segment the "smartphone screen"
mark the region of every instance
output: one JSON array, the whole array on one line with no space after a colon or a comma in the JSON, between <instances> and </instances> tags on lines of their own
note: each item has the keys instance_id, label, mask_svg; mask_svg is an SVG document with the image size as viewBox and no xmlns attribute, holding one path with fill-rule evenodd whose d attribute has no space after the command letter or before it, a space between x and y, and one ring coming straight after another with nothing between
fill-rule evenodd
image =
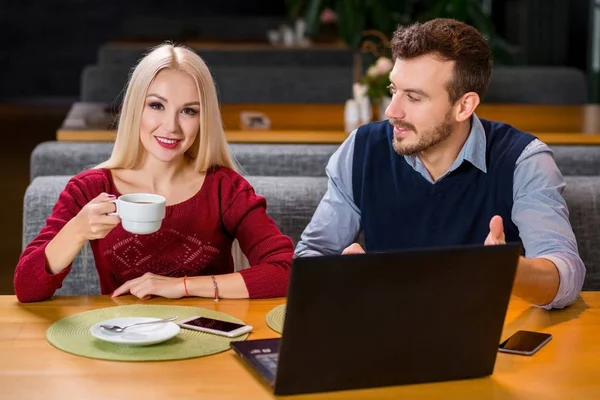
<instances>
[{"instance_id":1,"label":"smartphone screen","mask_svg":"<svg viewBox=\"0 0 600 400\"><path fill-rule=\"evenodd\" d=\"M244 327L245 325L213 319L205 317L201 317L185 322L185 325L190 325L209 329L226 332L231 332L237 329Z\"/></svg>"},{"instance_id":2,"label":"smartphone screen","mask_svg":"<svg viewBox=\"0 0 600 400\"><path fill-rule=\"evenodd\" d=\"M543 345L551 339L551 335L546 333L527 331L520 330L499 345L499 349L522 354L532 354L539 349Z\"/></svg>"}]
</instances>

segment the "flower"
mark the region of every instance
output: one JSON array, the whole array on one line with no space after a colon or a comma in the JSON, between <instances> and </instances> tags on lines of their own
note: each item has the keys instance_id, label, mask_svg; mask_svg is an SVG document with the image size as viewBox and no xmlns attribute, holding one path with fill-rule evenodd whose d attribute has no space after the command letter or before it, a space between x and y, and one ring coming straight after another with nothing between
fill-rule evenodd
<instances>
[{"instance_id":1,"label":"flower","mask_svg":"<svg viewBox=\"0 0 600 400\"><path fill-rule=\"evenodd\" d=\"M393 63L389 58L385 57L379 57L376 62L375 66L380 73L383 74L389 74L393 67Z\"/></svg>"},{"instance_id":2,"label":"flower","mask_svg":"<svg viewBox=\"0 0 600 400\"><path fill-rule=\"evenodd\" d=\"M324 8L320 16L320 19L323 24L329 24L333 23L337 21L337 14L330 8Z\"/></svg>"},{"instance_id":3,"label":"flower","mask_svg":"<svg viewBox=\"0 0 600 400\"><path fill-rule=\"evenodd\" d=\"M372 77L376 77L380 75L380 71L377 67L376 65L371 65L367 71L367 76Z\"/></svg>"},{"instance_id":4,"label":"flower","mask_svg":"<svg viewBox=\"0 0 600 400\"><path fill-rule=\"evenodd\" d=\"M379 57L374 64L370 66L362 80L362 83L367 87L367 94L373 104L378 104L382 97L391 96L388 87L390 85L389 74L393 67L393 61L387 57Z\"/></svg>"}]
</instances>

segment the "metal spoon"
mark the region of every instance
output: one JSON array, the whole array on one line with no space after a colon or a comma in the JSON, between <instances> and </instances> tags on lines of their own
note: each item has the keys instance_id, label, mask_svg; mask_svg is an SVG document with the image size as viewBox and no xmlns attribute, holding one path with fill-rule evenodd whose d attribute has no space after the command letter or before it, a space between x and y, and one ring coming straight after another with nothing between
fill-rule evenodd
<instances>
[{"instance_id":1,"label":"metal spoon","mask_svg":"<svg viewBox=\"0 0 600 400\"><path fill-rule=\"evenodd\" d=\"M122 326L112 325L100 325L101 328L109 331L116 332L121 332L130 327L134 326L150 324L169 322L177 319L179 317L177 316L159 320L144 322L134 323Z\"/></svg>"}]
</instances>

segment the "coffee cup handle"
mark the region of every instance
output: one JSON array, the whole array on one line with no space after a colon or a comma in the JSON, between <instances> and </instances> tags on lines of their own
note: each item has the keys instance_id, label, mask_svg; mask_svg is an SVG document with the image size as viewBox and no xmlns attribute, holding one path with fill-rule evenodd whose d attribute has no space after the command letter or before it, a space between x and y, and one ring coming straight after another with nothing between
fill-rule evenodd
<instances>
[{"instance_id":1,"label":"coffee cup handle","mask_svg":"<svg viewBox=\"0 0 600 400\"><path fill-rule=\"evenodd\" d=\"M116 211L108 214L110 216L118 216L119 214L118 198L114 200L110 200L110 202L114 203L116 208Z\"/></svg>"}]
</instances>

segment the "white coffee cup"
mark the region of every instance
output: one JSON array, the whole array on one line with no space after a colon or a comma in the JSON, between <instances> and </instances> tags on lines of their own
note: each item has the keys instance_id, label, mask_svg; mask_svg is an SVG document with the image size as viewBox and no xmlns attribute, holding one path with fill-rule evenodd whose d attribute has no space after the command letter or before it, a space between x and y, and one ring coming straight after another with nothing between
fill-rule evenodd
<instances>
[{"instance_id":1,"label":"white coffee cup","mask_svg":"<svg viewBox=\"0 0 600 400\"><path fill-rule=\"evenodd\" d=\"M119 215L123 229L131 233L138 234L150 234L159 230L166 213L166 199L162 196L153 194L141 193L133 193L120 196L118 199L112 201L116 206L116 212L110 215Z\"/></svg>"}]
</instances>

